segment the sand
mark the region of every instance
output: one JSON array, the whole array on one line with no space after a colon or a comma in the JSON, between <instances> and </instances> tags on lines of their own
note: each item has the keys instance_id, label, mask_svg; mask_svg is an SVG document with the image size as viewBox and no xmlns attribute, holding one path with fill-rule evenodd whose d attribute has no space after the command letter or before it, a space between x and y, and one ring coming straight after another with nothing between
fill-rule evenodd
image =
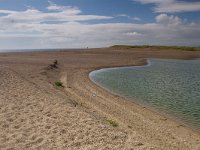
<instances>
[{"instance_id":1,"label":"sand","mask_svg":"<svg viewBox=\"0 0 200 150\"><path fill-rule=\"evenodd\" d=\"M189 59L200 57L200 52L173 51L169 50L135 49L94 49L90 50L47 52L11 53L4 53L0 54L0 149L146 149L180 149L182 150L187 149L200 150L200 136L199 132L193 130L180 123L127 100L121 97L114 95L99 87L89 80L88 74L93 70L106 67L120 66L139 65L145 64L145 58L166 58ZM59 62L58 69L47 69L47 67L55 58ZM64 88L54 86L54 81L62 80ZM116 122L117 127L113 126L110 121Z\"/></svg>"}]
</instances>

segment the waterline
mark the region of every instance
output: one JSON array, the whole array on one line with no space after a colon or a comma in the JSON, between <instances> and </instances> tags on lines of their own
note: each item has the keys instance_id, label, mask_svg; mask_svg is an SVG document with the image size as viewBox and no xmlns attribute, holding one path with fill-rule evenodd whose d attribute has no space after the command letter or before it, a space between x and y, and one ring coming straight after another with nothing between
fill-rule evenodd
<instances>
[{"instance_id":1,"label":"waterline","mask_svg":"<svg viewBox=\"0 0 200 150\"><path fill-rule=\"evenodd\" d=\"M159 112L167 114L180 120L186 124L196 129L200 130L200 64L200 60L177 60L155 59L149 59L148 65L144 66L123 67L103 69L91 72L89 76L91 80L100 86L114 93L130 99L139 104L152 107Z\"/></svg>"}]
</instances>

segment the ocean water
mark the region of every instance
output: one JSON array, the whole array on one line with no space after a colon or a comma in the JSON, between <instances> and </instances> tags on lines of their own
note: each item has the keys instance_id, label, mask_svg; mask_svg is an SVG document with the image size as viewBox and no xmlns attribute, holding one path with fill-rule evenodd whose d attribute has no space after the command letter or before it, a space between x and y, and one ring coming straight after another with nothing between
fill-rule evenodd
<instances>
[{"instance_id":1,"label":"ocean water","mask_svg":"<svg viewBox=\"0 0 200 150\"><path fill-rule=\"evenodd\" d=\"M159 112L164 113L174 118L191 127L200 131L200 60L179 60L157 59L148 59L148 65L139 67L124 67L103 69L91 72L89 76L92 81L106 89L114 93L122 96L142 105L147 106Z\"/></svg>"}]
</instances>

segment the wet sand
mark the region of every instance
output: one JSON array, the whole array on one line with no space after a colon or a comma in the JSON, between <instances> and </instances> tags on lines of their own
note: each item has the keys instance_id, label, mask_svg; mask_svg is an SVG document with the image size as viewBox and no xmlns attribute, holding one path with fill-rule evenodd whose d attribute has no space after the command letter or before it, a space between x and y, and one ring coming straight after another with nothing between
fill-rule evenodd
<instances>
[{"instance_id":1,"label":"wet sand","mask_svg":"<svg viewBox=\"0 0 200 150\"><path fill-rule=\"evenodd\" d=\"M18 149L182 149L192 149L196 150L200 149L200 134L173 120L126 100L123 98L112 94L99 87L89 80L88 75L91 71L102 68L109 67L139 65L144 65L146 62L145 58L164 58L191 59L200 57L200 52L196 52L167 50L141 49L87 49L89 50L71 51L49 52L13 53L4 53L0 54L0 132L0 149L7 149L11 148ZM47 67L54 59L58 59L58 69L47 69ZM63 81L65 88L59 88L54 86L54 82L59 80ZM111 120L117 124L116 128L107 120Z\"/></svg>"}]
</instances>

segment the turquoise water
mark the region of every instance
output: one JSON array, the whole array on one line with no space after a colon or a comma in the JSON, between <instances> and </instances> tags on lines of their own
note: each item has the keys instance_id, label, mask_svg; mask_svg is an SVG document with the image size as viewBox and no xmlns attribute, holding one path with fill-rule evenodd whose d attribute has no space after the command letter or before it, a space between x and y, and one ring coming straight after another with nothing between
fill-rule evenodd
<instances>
[{"instance_id":1,"label":"turquoise water","mask_svg":"<svg viewBox=\"0 0 200 150\"><path fill-rule=\"evenodd\" d=\"M90 79L99 85L110 91L134 101L135 102L143 105L148 106L158 111L169 115L173 117L195 129L200 130L200 60L176 60L154 59L148 59L148 65L140 67L126 67L103 69L95 71L90 73Z\"/></svg>"}]
</instances>

